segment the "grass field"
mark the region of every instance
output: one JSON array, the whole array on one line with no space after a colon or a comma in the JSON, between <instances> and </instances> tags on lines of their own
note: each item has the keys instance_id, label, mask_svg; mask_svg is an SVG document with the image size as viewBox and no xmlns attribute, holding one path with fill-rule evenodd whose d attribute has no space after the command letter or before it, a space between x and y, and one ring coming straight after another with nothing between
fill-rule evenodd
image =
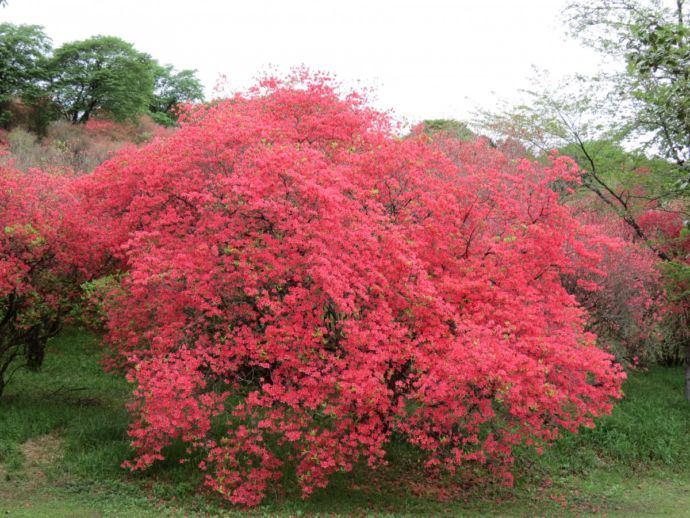
<instances>
[{"instance_id":1,"label":"grass field","mask_svg":"<svg viewBox=\"0 0 690 518\"><path fill-rule=\"evenodd\" d=\"M681 369L654 369L644 373L634 373L625 385L626 396L611 416L597 422L597 428L564 438L542 456L522 455L517 462L515 488L473 487L460 489L446 482L428 480L419 469L419 461L410 449L393 444L389 451L391 463L372 479L364 469L337 477L329 487L303 502L293 480L275 490L264 505L247 513L198 492L199 476L193 467L170 461L142 475L131 475L118 467L130 454L126 432L128 417L123 405L130 391L125 381L104 374L97 363L98 346L88 334L72 329L51 343L43 370L38 374L23 372L17 375L0 402L0 516L75 517L119 516L321 516L643 516L690 517L690 406L684 401Z\"/></svg>"}]
</instances>

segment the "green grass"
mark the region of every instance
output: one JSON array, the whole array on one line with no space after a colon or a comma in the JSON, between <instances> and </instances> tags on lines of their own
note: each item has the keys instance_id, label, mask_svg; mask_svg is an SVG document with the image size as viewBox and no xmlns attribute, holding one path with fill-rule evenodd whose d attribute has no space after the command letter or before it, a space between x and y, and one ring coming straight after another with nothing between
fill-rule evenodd
<instances>
[{"instance_id":1,"label":"green grass","mask_svg":"<svg viewBox=\"0 0 690 518\"><path fill-rule=\"evenodd\" d=\"M364 468L334 477L329 487L303 502L294 479L271 491L266 503L248 514L258 516L324 516L333 515L378 516L430 515L443 516L690 516L690 406L683 398L683 377L680 369L655 368L645 373L634 373L625 385L626 397L609 417L598 420L596 428L562 438L541 456L522 451L515 465L516 487L459 487L447 481L428 480L413 449L394 443L389 450L390 465L372 477ZM170 460L144 474L132 475L118 467L131 454L126 431L128 416L124 406L131 388L121 379L104 374L98 363L98 345L88 334L72 329L51 343L44 368L40 373L20 372L0 400L0 515L13 516L230 516L247 514L198 492L200 476L193 467ZM440 502L443 491L453 499Z\"/></svg>"}]
</instances>

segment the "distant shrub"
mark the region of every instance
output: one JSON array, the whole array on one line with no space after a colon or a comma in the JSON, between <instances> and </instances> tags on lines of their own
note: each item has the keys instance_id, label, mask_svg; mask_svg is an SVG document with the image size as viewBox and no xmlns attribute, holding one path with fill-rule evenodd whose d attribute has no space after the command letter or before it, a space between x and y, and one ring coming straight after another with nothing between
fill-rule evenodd
<instances>
[{"instance_id":1,"label":"distant shrub","mask_svg":"<svg viewBox=\"0 0 690 518\"><path fill-rule=\"evenodd\" d=\"M63 120L55 121L49 124L42 139L19 126L7 133L8 148L15 167L24 171L33 168L54 171L72 171L86 174L108 159L125 145L133 143L140 144L158 136L164 136L174 131L156 125L150 117L143 115L137 123L120 123L108 120L90 119L85 125L75 125Z\"/></svg>"}]
</instances>

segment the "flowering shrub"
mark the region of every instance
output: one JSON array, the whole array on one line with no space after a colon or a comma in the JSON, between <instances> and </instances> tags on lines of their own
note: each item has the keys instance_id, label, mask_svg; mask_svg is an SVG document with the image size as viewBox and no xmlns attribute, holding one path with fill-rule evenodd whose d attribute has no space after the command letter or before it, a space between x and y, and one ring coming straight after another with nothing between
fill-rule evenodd
<instances>
[{"instance_id":1,"label":"flowering shrub","mask_svg":"<svg viewBox=\"0 0 690 518\"><path fill-rule=\"evenodd\" d=\"M652 207L645 211L639 218L640 225L651 239L655 241L661 250L677 261L686 263L690 262L690 223L682 217L687 215L681 203L672 203L665 207Z\"/></svg>"},{"instance_id":2,"label":"flowering shrub","mask_svg":"<svg viewBox=\"0 0 690 518\"><path fill-rule=\"evenodd\" d=\"M111 367L124 368L135 385L130 433L136 454L125 466L141 470L166 457L166 447L179 439L187 444L189 454L202 455L207 485L235 504L256 505L281 474L284 461L293 466L305 496L327 484L329 476L363 460L373 467L385 461L385 447L393 433L424 451L427 465L454 470L470 461L486 465L509 484L513 446L549 442L563 429L574 430L609 410L624 376L610 355L595 347L595 336L584 330L586 315L562 285L561 276L583 268L596 269L600 255L590 236L549 187L555 180L576 178L574 164L556 156L549 167L509 160L480 141L472 143L452 162L423 136L401 140L392 134L387 117L369 109L358 95L339 97L327 78L303 77L293 81L266 81L250 92L186 113L184 125L173 135L108 161L80 183L91 226L93 248L106 250L123 272L118 288L102 299L108 316L107 342L112 351Z\"/></svg>"},{"instance_id":3,"label":"flowering shrub","mask_svg":"<svg viewBox=\"0 0 690 518\"><path fill-rule=\"evenodd\" d=\"M572 204L579 220L592 226L595 232L610 237L600 248L599 272L585 272L579 271L565 279L566 288L576 296L581 305L589 312L589 327L596 332L600 346L614 353L619 360L628 365L632 365L657 360L664 334L662 323L668 308L668 301L664 288L664 281L658 256L643 243L635 240L631 228L624 222L591 205L592 200L586 198Z\"/></svg>"},{"instance_id":4,"label":"flowering shrub","mask_svg":"<svg viewBox=\"0 0 690 518\"><path fill-rule=\"evenodd\" d=\"M61 207L66 200L66 178L49 175L37 170L25 173L0 164L0 395L16 369L25 366L35 370L41 366L47 340L59 330L62 321L69 310L68 299L78 285L78 272L74 267L75 250L71 250Z\"/></svg>"},{"instance_id":5,"label":"flowering shrub","mask_svg":"<svg viewBox=\"0 0 690 518\"><path fill-rule=\"evenodd\" d=\"M668 306L659 260L655 253L642 243L636 242L632 229L617 216L612 214L594 196L570 195L579 182L579 178L569 179L562 177L550 183L549 187L562 195L561 202L569 205L572 214L581 224L579 232L588 245L589 251L596 253L583 263L581 253L574 249L571 258L576 266L571 272L564 272L562 280L565 287L588 312L587 327L597 334L599 346L613 353L619 360L628 365L647 360L657 360L660 352L663 333L662 320ZM431 134L432 145L464 170L471 164L479 163L501 169L520 161L513 158L522 155L503 148L491 152L491 159L486 151L476 151L486 146L473 142L463 142L447 131L439 131ZM478 152L482 158L477 162Z\"/></svg>"},{"instance_id":6,"label":"flowering shrub","mask_svg":"<svg viewBox=\"0 0 690 518\"><path fill-rule=\"evenodd\" d=\"M663 251L670 259L664 266L664 271L669 301L668 308L664 321L664 338L657 356L661 363L669 365L678 365L685 362L686 368L686 395L690 399L690 229L689 222L683 218L688 215L680 201L669 203L665 206L651 207L639 217L640 224L649 237L654 241L659 250Z\"/></svg>"}]
</instances>

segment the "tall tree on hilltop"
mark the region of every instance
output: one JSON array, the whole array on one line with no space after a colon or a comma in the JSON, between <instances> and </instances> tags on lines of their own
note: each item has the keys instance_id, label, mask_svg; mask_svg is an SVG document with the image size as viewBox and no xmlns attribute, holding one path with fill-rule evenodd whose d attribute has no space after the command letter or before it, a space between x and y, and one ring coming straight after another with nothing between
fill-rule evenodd
<instances>
[{"instance_id":1,"label":"tall tree on hilltop","mask_svg":"<svg viewBox=\"0 0 690 518\"><path fill-rule=\"evenodd\" d=\"M86 40L68 43L56 50L49 64L52 80L51 88L56 101L61 107L64 117L76 124L86 122L95 112L106 112L110 118L117 120L126 120L146 111L153 92L155 62L146 54L139 52L130 44L116 37L106 36L96 36Z\"/></svg>"}]
</instances>

